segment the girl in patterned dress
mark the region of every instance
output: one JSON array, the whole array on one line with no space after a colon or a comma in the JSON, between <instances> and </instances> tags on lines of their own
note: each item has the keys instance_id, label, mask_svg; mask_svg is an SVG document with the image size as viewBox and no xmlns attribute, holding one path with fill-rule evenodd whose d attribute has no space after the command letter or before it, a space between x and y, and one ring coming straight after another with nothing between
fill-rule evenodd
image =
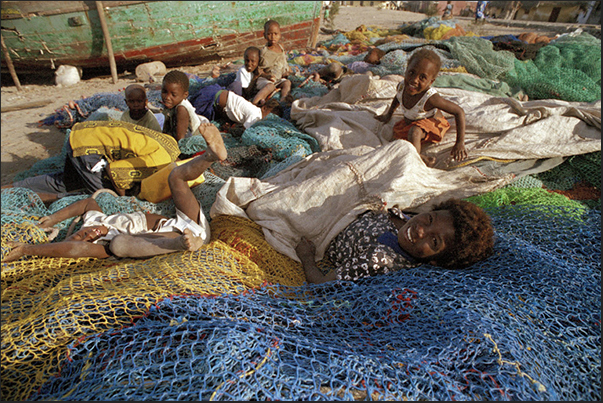
<instances>
[{"instance_id":1,"label":"girl in patterned dress","mask_svg":"<svg viewBox=\"0 0 603 403\"><path fill-rule=\"evenodd\" d=\"M491 255L493 250L493 229L488 215L475 204L457 199L450 199L435 206L430 212L418 214L411 218L395 208L385 213L369 211L362 214L335 237L331 242L325 253L327 266L332 268L326 272L319 269L315 261L315 248L312 242L305 238L301 239L296 248L296 252L304 268L308 283L320 283L336 280L357 280L364 277L389 273L406 268L415 267L424 263L447 268L465 268Z\"/></svg>"}]
</instances>

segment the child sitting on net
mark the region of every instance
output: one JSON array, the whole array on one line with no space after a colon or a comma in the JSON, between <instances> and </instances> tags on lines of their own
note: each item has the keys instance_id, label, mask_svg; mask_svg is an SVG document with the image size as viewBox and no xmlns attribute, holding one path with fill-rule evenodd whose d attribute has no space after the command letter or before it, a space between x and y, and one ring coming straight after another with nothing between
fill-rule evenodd
<instances>
[{"instance_id":1,"label":"child sitting on net","mask_svg":"<svg viewBox=\"0 0 603 403\"><path fill-rule=\"evenodd\" d=\"M162 112L165 116L163 128L163 132L172 136L178 141L186 137L199 134L199 128L201 123L210 123L207 118L197 115L194 106L188 101L189 91L189 79L185 73L177 70L174 70L169 72L164 76L161 91L162 102L165 107Z\"/></svg>"},{"instance_id":2,"label":"child sitting on net","mask_svg":"<svg viewBox=\"0 0 603 403\"><path fill-rule=\"evenodd\" d=\"M440 142L450 127L450 123L445 119L441 111L454 115L456 126L456 141L451 151L452 158L457 161L461 161L467 158L467 152L464 145L465 129L465 117L464 110L458 105L441 97L435 89L431 87L439 72L442 63L436 52L421 47L410 57L403 81L398 86L398 92L386 113L374 117L385 123L389 122L398 106L402 106L403 118L394 125L392 139L402 139L410 141L415 147L426 165L432 167L435 163L435 157L430 157L421 153L422 145Z\"/></svg>"},{"instance_id":3,"label":"child sitting on net","mask_svg":"<svg viewBox=\"0 0 603 403\"><path fill-rule=\"evenodd\" d=\"M256 89L256 81L262 71L259 67L260 53L260 49L251 45L244 51L244 65L237 70L235 80L229 85L227 89L232 92L249 100L253 99L253 96ZM218 78L220 74L220 69L213 68L212 75L213 78Z\"/></svg>"},{"instance_id":4,"label":"child sitting on net","mask_svg":"<svg viewBox=\"0 0 603 403\"><path fill-rule=\"evenodd\" d=\"M129 109L123 113L120 119L122 121L131 123L136 125L143 126L161 133L162 129L156 117L147 107L147 102L146 90L142 85L136 84L131 84L125 88L125 102Z\"/></svg>"},{"instance_id":5,"label":"child sitting on net","mask_svg":"<svg viewBox=\"0 0 603 403\"><path fill-rule=\"evenodd\" d=\"M256 85L258 92L255 96L252 101L256 105L260 105L276 91L281 90L281 99L290 103L293 101L290 95L292 84L286 77L294 73L289 66L286 53L282 45L279 43L281 38L280 24L274 20L269 20L264 25L264 37L267 43L261 50L259 67L262 71L257 80Z\"/></svg>"}]
</instances>

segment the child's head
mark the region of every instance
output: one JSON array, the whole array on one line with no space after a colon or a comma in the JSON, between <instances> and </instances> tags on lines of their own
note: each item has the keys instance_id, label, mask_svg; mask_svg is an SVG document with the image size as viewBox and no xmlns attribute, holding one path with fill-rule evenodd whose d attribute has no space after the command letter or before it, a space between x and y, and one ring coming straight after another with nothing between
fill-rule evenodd
<instances>
[{"instance_id":1,"label":"child's head","mask_svg":"<svg viewBox=\"0 0 603 403\"><path fill-rule=\"evenodd\" d=\"M264 37L266 40L268 46L273 46L279 43L281 36L280 25L277 21L273 20L268 20L264 25Z\"/></svg>"},{"instance_id":2,"label":"child's head","mask_svg":"<svg viewBox=\"0 0 603 403\"><path fill-rule=\"evenodd\" d=\"M364 59L365 63L375 64L375 65L380 63L381 58L385 55L386 52L378 48L373 48L368 51L368 52Z\"/></svg>"},{"instance_id":3,"label":"child's head","mask_svg":"<svg viewBox=\"0 0 603 403\"><path fill-rule=\"evenodd\" d=\"M132 84L127 86L124 93L126 105L128 106L129 110L130 117L135 120L141 119L147 112L147 101L146 92L145 88L141 85L137 84Z\"/></svg>"},{"instance_id":4,"label":"child's head","mask_svg":"<svg viewBox=\"0 0 603 403\"><path fill-rule=\"evenodd\" d=\"M189 80L187 76L184 72L176 70L168 72L164 77L161 92L162 101L166 108L170 109L178 105L180 102L188 97Z\"/></svg>"},{"instance_id":5,"label":"child's head","mask_svg":"<svg viewBox=\"0 0 603 403\"><path fill-rule=\"evenodd\" d=\"M260 49L256 47L251 46L246 49L244 53L244 64L246 69L249 73L256 71L259 64L260 56Z\"/></svg>"},{"instance_id":6,"label":"child's head","mask_svg":"<svg viewBox=\"0 0 603 403\"><path fill-rule=\"evenodd\" d=\"M433 207L432 211L416 215L401 227L398 233L398 241L401 248L420 261L442 267L454 269L465 268L490 256L493 251L494 233L490 218L484 210L472 203L457 199L450 199Z\"/></svg>"},{"instance_id":7,"label":"child's head","mask_svg":"<svg viewBox=\"0 0 603 403\"><path fill-rule=\"evenodd\" d=\"M262 118L264 118L269 114L271 113L281 117L283 116L283 111L282 106L281 106L279 101L273 98L269 98L261 108Z\"/></svg>"},{"instance_id":8,"label":"child's head","mask_svg":"<svg viewBox=\"0 0 603 403\"><path fill-rule=\"evenodd\" d=\"M340 78L344 71L341 63L333 62L320 69L318 72L321 78L328 82L336 80Z\"/></svg>"},{"instance_id":9,"label":"child's head","mask_svg":"<svg viewBox=\"0 0 603 403\"><path fill-rule=\"evenodd\" d=\"M428 89L435 80L441 67L441 61L439 56L433 51L425 48L421 48L413 53L408 62L404 77L405 83L405 90L408 90L412 94L420 93Z\"/></svg>"}]
</instances>

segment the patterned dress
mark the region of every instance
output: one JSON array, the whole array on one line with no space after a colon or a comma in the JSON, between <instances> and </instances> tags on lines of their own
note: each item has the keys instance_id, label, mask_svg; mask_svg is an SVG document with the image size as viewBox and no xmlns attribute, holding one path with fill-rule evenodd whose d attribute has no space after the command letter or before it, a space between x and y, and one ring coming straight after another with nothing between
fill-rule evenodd
<instances>
[{"instance_id":1,"label":"patterned dress","mask_svg":"<svg viewBox=\"0 0 603 403\"><path fill-rule=\"evenodd\" d=\"M401 251L397 252L393 247L381 243L382 235L388 233L397 234L398 230L387 214L373 211L366 211L350 224L332 240L325 253L326 258L334 265L338 280L357 280L364 277L393 272L400 269L414 267L418 265L412 258ZM389 211L405 220L407 219L396 208Z\"/></svg>"}]
</instances>

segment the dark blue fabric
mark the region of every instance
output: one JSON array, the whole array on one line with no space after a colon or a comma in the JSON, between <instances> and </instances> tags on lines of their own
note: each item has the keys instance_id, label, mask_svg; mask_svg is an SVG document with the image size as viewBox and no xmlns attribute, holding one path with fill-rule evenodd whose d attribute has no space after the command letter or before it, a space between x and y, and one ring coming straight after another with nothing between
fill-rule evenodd
<instances>
[{"instance_id":1,"label":"dark blue fabric","mask_svg":"<svg viewBox=\"0 0 603 403\"><path fill-rule=\"evenodd\" d=\"M378 241L382 244L390 247L397 253L403 256L412 263L416 263L416 259L415 259L402 249L399 244L397 235L391 232L385 232L378 237Z\"/></svg>"},{"instance_id":2,"label":"dark blue fabric","mask_svg":"<svg viewBox=\"0 0 603 403\"><path fill-rule=\"evenodd\" d=\"M216 93L221 90L226 88L218 84L213 84L208 86L201 88L194 98L190 99L189 100L196 110L197 114L201 115L205 117L211 121L215 120L215 116L214 101Z\"/></svg>"}]
</instances>

